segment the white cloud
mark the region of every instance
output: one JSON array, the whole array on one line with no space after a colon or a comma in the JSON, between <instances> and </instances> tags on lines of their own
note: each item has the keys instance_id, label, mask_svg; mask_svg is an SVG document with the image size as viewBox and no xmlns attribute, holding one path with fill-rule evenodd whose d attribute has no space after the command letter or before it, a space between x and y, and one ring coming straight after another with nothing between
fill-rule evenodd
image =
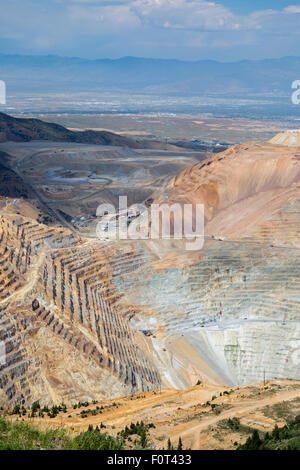
<instances>
[{"instance_id":1,"label":"white cloud","mask_svg":"<svg viewBox=\"0 0 300 470\"><path fill-rule=\"evenodd\" d=\"M202 0L136 0L131 3L131 8L143 23L151 24L157 27L164 27L178 29L219 30L236 29L237 18L226 8L219 4Z\"/></svg>"},{"instance_id":2,"label":"white cloud","mask_svg":"<svg viewBox=\"0 0 300 470\"><path fill-rule=\"evenodd\" d=\"M300 6L293 5L286 7L284 10L284 12L294 14L300 13Z\"/></svg>"},{"instance_id":3,"label":"white cloud","mask_svg":"<svg viewBox=\"0 0 300 470\"><path fill-rule=\"evenodd\" d=\"M93 6L86 8L81 5L73 5L69 10L69 19L73 26L74 27L76 23L80 29L93 34L98 34L101 36L105 33L121 33L122 30L130 30L140 26L140 21L138 17L134 15L129 5L98 6Z\"/></svg>"},{"instance_id":4,"label":"white cloud","mask_svg":"<svg viewBox=\"0 0 300 470\"><path fill-rule=\"evenodd\" d=\"M79 55L91 57L131 55L165 57L197 58L206 57L223 58L223 51L229 59L231 52L233 58L282 55L297 55L298 51L300 24L300 6L290 5L281 11L273 9L255 11L247 15L237 15L223 5L221 0L214 2L203 0L46 0L42 2L38 0L0 0L1 15L0 20L0 38L6 46L12 43L11 50L2 48L0 52L23 52L52 53L64 55Z\"/></svg>"}]
</instances>

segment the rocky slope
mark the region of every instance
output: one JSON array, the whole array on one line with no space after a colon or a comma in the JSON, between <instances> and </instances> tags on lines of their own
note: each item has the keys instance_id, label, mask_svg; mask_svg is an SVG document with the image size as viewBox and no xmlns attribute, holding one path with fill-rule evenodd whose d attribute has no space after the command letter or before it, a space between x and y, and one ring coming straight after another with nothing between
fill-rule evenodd
<instances>
[{"instance_id":1,"label":"rocky slope","mask_svg":"<svg viewBox=\"0 0 300 470\"><path fill-rule=\"evenodd\" d=\"M299 243L300 223L300 156L299 149L260 143L236 146L181 172L158 194L154 195L156 202L204 203L206 216L205 243L201 251L186 252L183 240L126 240L115 242L81 239L68 229L40 224L29 217L7 209L9 201L5 199L0 216L0 338L6 349L6 362L0 366L0 404L24 403L29 404L37 400L46 403L69 402L119 396L141 390L154 389L164 386L182 388L192 385L199 379L209 383L233 385L277 377L300 379L299 317L300 307L299 285L300 261Z\"/></svg>"},{"instance_id":2,"label":"rocky slope","mask_svg":"<svg viewBox=\"0 0 300 470\"><path fill-rule=\"evenodd\" d=\"M143 268L139 265L138 276L134 276L131 263L130 276L122 282L116 281L119 290L135 304L146 305L152 313L134 320L135 327L153 332L152 342L160 370L170 385L185 386L201 374L203 378L228 383L248 383L262 378L264 373L269 377L300 377L299 320L299 242L300 224L299 211L300 155L298 149L258 143L237 146L183 171L170 181L166 189L156 198L155 202L174 203L203 203L205 208L205 245L200 252L187 253L180 242L149 242L147 248L139 248L146 257L149 252L158 259L151 266L145 261Z\"/></svg>"},{"instance_id":3,"label":"rocky slope","mask_svg":"<svg viewBox=\"0 0 300 470\"><path fill-rule=\"evenodd\" d=\"M95 243L82 243L66 230L50 228L19 216L1 215L0 220L1 233L0 242L1 249L0 286L0 339L6 343L6 363L0 370L0 403L14 402L27 403L40 399L44 402L94 398L98 396L116 396L146 387L146 383L158 387L160 377L139 343L135 333L128 328L127 320L115 309L116 295L110 288L111 274L105 252Z\"/></svg>"},{"instance_id":4,"label":"rocky slope","mask_svg":"<svg viewBox=\"0 0 300 470\"><path fill-rule=\"evenodd\" d=\"M183 171L171 180L161 196L157 198L157 202L188 204L203 204L205 213L205 236L211 235L240 238L266 224L269 217L298 200L300 184L300 153L297 149L261 143L255 144L245 144L231 147L227 150L193 166ZM290 236L291 227L287 228L280 224L281 242ZM269 236L271 242L277 225L276 222ZM295 232L291 243L298 244L298 238ZM259 242L261 235L253 233L253 237Z\"/></svg>"}]
</instances>

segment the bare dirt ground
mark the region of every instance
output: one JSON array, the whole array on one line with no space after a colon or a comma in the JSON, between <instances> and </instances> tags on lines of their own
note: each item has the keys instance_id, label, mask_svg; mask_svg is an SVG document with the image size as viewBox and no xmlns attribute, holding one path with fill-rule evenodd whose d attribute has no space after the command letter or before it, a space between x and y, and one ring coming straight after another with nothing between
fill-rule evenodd
<instances>
[{"instance_id":1,"label":"bare dirt ground","mask_svg":"<svg viewBox=\"0 0 300 470\"><path fill-rule=\"evenodd\" d=\"M244 442L254 428L266 432L272 430L275 424L284 425L287 419L292 418L300 413L300 381L278 379L262 383L230 388L204 384L197 385L189 389L182 391L169 389L160 391L152 391L124 397L116 400L103 400L85 407L75 408L69 406L66 413L61 413L55 418L51 419L46 415L42 418L24 418L43 427L51 427L64 426L72 433L77 433L87 429L89 425L105 425L104 431L114 435L132 422L142 421L147 424L152 422L156 427L150 429L150 441L155 448L166 448L168 437L175 446L181 436L184 448L193 449L234 449L238 443ZM238 429L233 428L229 419L237 418L239 423ZM88 413L98 408L97 414L93 417ZM81 417L85 413L88 417Z\"/></svg>"}]
</instances>

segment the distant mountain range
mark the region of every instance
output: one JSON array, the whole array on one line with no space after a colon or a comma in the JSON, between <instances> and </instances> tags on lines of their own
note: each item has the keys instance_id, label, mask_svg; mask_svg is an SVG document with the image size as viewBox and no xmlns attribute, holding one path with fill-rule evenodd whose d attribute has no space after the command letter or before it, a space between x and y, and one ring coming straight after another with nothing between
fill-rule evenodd
<instances>
[{"instance_id":1,"label":"distant mountain range","mask_svg":"<svg viewBox=\"0 0 300 470\"><path fill-rule=\"evenodd\" d=\"M204 60L193 62L175 60L153 59L126 57L114 60L108 59L90 60L78 58L67 58L56 56L34 56L6 55L0 54L0 79L5 80L10 91L48 92L91 91L100 89L104 91L129 91L160 94L180 93L187 94L199 93L234 94L239 93L262 94L291 94L291 82L300 78L300 57L284 57L279 59L245 60L237 62L223 63L212 60Z\"/></svg>"}]
</instances>

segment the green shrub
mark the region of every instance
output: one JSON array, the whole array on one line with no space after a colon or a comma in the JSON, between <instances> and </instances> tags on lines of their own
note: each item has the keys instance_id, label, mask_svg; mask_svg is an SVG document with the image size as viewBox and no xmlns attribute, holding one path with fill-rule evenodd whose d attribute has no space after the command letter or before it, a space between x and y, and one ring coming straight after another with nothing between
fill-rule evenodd
<instances>
[{"instance_id":1,"label":"green shrub","mask_svg":"<svg viewBox=\"0 0 300 470\"><path fill-rule=\"evenodd\" d=\"M94 429L91 427L89 427L88 431L82 433L74 438L69 445L68 448L72 450L120 450L124 449L124 442L122 439L116 438L105 433L101 433L98 429Z\"/></svg>"}]
</instances>

